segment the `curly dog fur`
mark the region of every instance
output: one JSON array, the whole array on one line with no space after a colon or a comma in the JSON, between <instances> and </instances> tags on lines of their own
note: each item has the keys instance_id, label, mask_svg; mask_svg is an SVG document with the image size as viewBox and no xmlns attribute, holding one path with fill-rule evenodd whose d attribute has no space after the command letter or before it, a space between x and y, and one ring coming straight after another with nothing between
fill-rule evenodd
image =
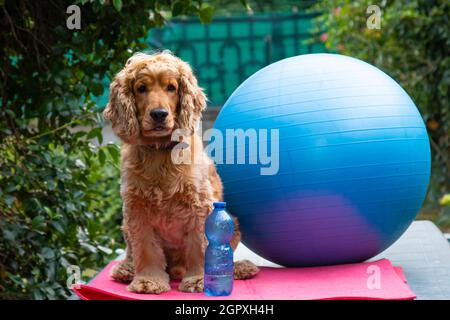
<instances>
[{"instance_id":1,"label":"curly dog fur","mask_svg":"<svg viewBox=\"0 0 450 320\"><path fill-rule=\"evenodd\" d=\"M123 201L123 232L127 245L126 258L111 271L111 277L118 281L129 282L128 291L157 294L170 290L169 278L181 279L179 290L187 292L203 292L204 253L207 243L204 233L204 223L214 201L222 201L222 185L214 164L204 151L202 142L195 130L201 118L201 112L206 108L206 97L188 64L167 51L150 55L139 53L130 58L111 84L109 102L103 116L111 121L114 133L124 142L121 153L121 194ZM235 266L235 279L245 279L253 276L259 271L255 265L246 260L237 262ZM240 232L235 218L235 229L231 244L234 251L240 240ZM172 141L175 130L182 130L184 134L179 139ZM173 161L179 157L186 161Z\"/></svg>"}]
</instances>

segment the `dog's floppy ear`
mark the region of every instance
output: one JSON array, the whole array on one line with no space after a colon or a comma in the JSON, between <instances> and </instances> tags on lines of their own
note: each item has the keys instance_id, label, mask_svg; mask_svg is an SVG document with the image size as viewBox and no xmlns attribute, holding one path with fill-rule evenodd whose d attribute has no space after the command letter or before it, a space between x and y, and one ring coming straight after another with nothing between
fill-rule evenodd
<instances>
[{"instance_id":1,"label":"dog's floppy ear","mask_svg":"<svg viewBox=\"0 0 450 320\"><path fill-rule=\"evenodd\" d=\"M201 113L206 107L206 96L202 88L199 87L197 80L192 71L191 67L186 63L180 60L179 62L180 82L180 87L179 91L180 99L180 109L178 119L180 128L184 129L191 133L195 131L198 122L201 118Z\"/></svg>"},{"instance_id":2,"label":"dog's floppy ear","mask_svg":"<svg viewBox=\"0 0 450 320\"><path fill-rule=\"evenodd\" d=\"M125 142L130 143L134 143L137 141L139 134L139 127L136 112L137 114L134 96L128 80L124 70L123 70L117 74L110 87L109 101L106 108L103 113L104 118L111 121L113 130L117 136Z\"/></svg>"}]
</instances>

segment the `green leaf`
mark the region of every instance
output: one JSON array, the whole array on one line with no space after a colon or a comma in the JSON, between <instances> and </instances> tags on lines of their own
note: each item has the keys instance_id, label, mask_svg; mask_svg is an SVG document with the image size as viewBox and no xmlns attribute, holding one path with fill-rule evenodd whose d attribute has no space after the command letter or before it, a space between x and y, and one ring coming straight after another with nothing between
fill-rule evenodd
<instances>
[{"instance_id":1,"label":"green leaf","mask_svg":"<svg viewBox=\"0 0 450 320\"><path fill-rule=\"evenodd\" d=\"M13 183L8 185L7 186L5 189L6 192L11 192L16 190L17 186Z\"/></svg>"},{"instance_id":2,"label":"green leaf","mask_svg":"<svg viewBox=\"0 0 450 320\"><path fill-rule=\"evenodd\" d=\"M46 220L44 216L38 215L32 219L32 227L38 229L40 229L44 224L45 220Z\"/></svg>"},{"instance_id":3,"label":"green leaf","mask_svg":"<svg viewBox=\"0 0 450 320\"><path fill-rule=\"evenodd\" d=\"M50 218L53 216L53 212L52 211L49 207L45 206L43 208L44 210Z\"/></svg>"},{"instance_id":4,"label":"green leaf","mask_svg":"<svg viewBox=\"0 0 450 320\"><path fill-rule=\"evenodd\" d=\"M215 8L208 4L204 3L203 3L199 10L198 14L200 19L202 23L209 23L212 21L215 9Z\"/></svg>"},{"instance_id":5,"label":"green leaf","mask_svg":"<svg viewBox=\"0 0 450 320\"><path fill-rule=\"evenodd\" d=\"M98 153L99 161L101 165L104 165L106 160L106 155L103 149L99 149Z\"/></svg>"},{"instance_id":6,"label":"green leaf","mask_svg":"<svg viewBox=\"0 0 450 320\"><path fill-rule=\"evenodd\" d=\"M108 152L112 158L114 163L119 163L120 153L117 146L114 144L108 144L107 147Z\"/></svg>"},{"instance_id":7,"label":"green leaf","mask_svg":"<svg viewBox=\"0 0 450 320\"><path fill-rule=\"evenodd\" d=\"M39 290L41 289L36 289L38 290L33 291L33 296L35 300L44 300L45 298L41 291Z\"/></svg>"},{"instance_id":8,"label":"green leaf","mask_svg":"<svg viewBox=\"0 0 450 320\"><path fill-rule=\"evenodd\" d=\"M9 195L5 195L4 198L4 200L8 207L11 207L15 199L13 196Z\"/></svg>"},{"instance_id":9,"label":"green leaf","mask_svg":"<svg viewBox=\"0 0 450 320\"><path fill-rule=\"evenodd\" d=\"M81 246L82 247L89 251L89 252L93 253L97 253L97 248L94 246L88 243L84 243L84 242L80 244Z\"/></svg>"},{"instance_id":10,"label":"green leaf","mask_svg":"<svg viewBox=\"0 0 450 320\"><path fill-rule=\"evenodd\" d=\"M114 251L109 248L99 245L100 246L97 246L98 249L105 253L109 255L113 253L113 252Z\"/></svg>"},{"instance_id":11,"label":"green leaf","mask_svg":"<svg viewBox=\"0 0 450 320\"><path fill-rule=\"evenodd\" d=\"M94 128L88 133L87 138L88 139L98 138L97 139L99 144L102 144L103 142L102 128Z\"/></svg>"},{"instance_id":12,"label":"green leaf","mask_svg":"<svg viewBox=\"0 0 450 320\"><path fill-rule=\"evenodd\" d=\"M121 11L122 7L122 0L113 0L113 4L117 11Z\"/></svg>"},{"instance_id":13,"label":"green leaf","mask_svg":"<svg viewBox=\"0 0 450 320\"><path fill-rule=\"evenodd\" d=\"M15 241L16 236L16 232L15 232L11 230L5 229L7 230L1 230L3 231L4 239L11 241Z\"/></svg>"},{"instance_id":14,"label":"green leaf","mask_svg":"<svg viewBox=\"0 0 450 320\"><path fill-rule=\"evenodd\" d=\"M55 296L55 290L54 292L53 288L49 287L45 287L45 289L44 289L48 294L49 297L52 298Z\"/></svg>"},{"instance_id":15,"label":"green leaf","mask_svg":"<svg viewBox=\"0 0 450 320\"><path fill-rule=\"evenodd\" d=\"M174 2L172 5L172 16L175 16L173 17L183 14L185 11L185 2L180 0L176 0L178 1L174 1Z\"/></svg>"},{"instance_id":16,"label":"green leaf","mask_svg":"<svg viewBox=\"0 0 450 320\"><path fill-rule=\"evenodd\" d=\"M57 185L55 181L53 180L47 180L46 183L47 181L47 186L49 190L55 190L55 189Z\"/></svg>"},{"instance_id":17,"label":"green leaf","mask_svg":"<svg viewBox=\"0 0 450 320\"><path fill-rule=\"evenodd\" d=\"M47 259L51 259L55 257L54 251L51 248L45 247L41 250L41 255L45 258Z\"/></svg>"},{"instance_id":18,"label":"green leaf","mask_svg":"<svg viewBox=\"0 0 450 320\"><path fill-rule=\"evenodd\" d=\"M5 111L9 116L14 118L16 116L13 110L9 109L6 109Z\"/></svg>"},{"instance_id":19,"label":"green leaf","mask_svg":"<svg viewBox=\"0 0 450 320\"><path fill-rule=\"evenodd\" d=\"M440 203L443 206L450 206L450 194L447 194L445 195L441 198Z\"/></svg>"},{"instance_id":20,"label":"green leaf","mask_svg":"<svg viewBox=\"0 0 450 320\"><path fill-rule=\"evenodd\" d=\"M62 234L65 234L65 231L61 224L57 221L52 221L50 224L58 231Z\"/></svg>"},{"instance_id":21,"label":"green leaf","mask_svg":"<svg viewBox=\"0 0 450 320\"><path fill-rule=\"evenodd\" d=\"M100 97L103 93L104 87L102 83L97 81L94 81L92 84L91 89L93 94L98 97L99 95Z\"/></svg>"}]
</instances>

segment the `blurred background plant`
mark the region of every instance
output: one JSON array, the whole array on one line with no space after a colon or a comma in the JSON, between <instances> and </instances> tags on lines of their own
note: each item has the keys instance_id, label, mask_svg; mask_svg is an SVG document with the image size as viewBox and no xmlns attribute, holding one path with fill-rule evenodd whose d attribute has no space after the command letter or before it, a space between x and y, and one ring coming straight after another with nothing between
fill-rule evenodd
<instances>
[{"instance_id":1,"label":"blurred background plant","mask_svg":"<svg viewBox=\"0 0 450 320\"><path fill-rule=\"evenodd\" d=\"M151 28L164 25L167 17L190 14L197 15L203 21L210 21L213 13L212 7L197 0L124 1L90 0L69 1L0 0L0 20L1 24L0 87L1 97L0 122L0 299L17 299L21 298L48 299L67 297L69 291L66 286L67 275L66 268L71 265L80 266L84 281L114 256L117 248L122 245L120 227L121 222L118 172L119 150L115 144L103 143L101 128L103 122L94 98L103 93L103 78L112 78L131 53L148 47L142 40ZM67 8L74 3L81 7L81 30L66 29Z\"/></svg>"},{"instance_id":2,"label":"blurred background plant","mask_svg":"<svg viewBox=\"0 0 450 320\"><path fill-rule=\"evenodd\" d=\"M308 8L317 3L317 0L250 0L242 2L236 1L235 2L227 0L212 0L209 2L214 6L216 16L227 16L248 14L251 15L257 13L263 13L267 14L272 13L281 13L297 12L302 9Z\"/></svg>"},{"instance_id":3,"label":"blurred background plant","mask_svg":"<svg viewBox=\"0 0 450 320\"><path fill-rule=\"evenodd\" d=\"M80 267L82 280L86 280L113 258L124 245L120 231L121 215L121 200L119 196L119 146L106 140L102 133L103 121L100 114L107 94L106 85L133 52L152 48L151 29L164 26L173 17L193 15L202 23L210 22L214 16L237 16L262 14L260 30L268 30L269 34L249 33L236 38L244 41L242 63L252 54L252 46L257 42L258 59L266 63L294 54L293 47L299 47L300 53L330 50L357 57L376 65L396 79L408 92L420 108L429 130L433 152L433 175L430 189L422 217L433 219L443 229L450 228L449 186L450 182L450 131L449 85L450 81L449 4L443 0L420 0L379 2L382 11L381 30L368 29L366 25L368 0L352 1L235 0L161 0L155 1L125 0L51 0L45 1L23 0L0 0L1 45L0 68L0 299L52 299L68 297L66 267L74 265ZM81 30L66 29L67 7L75 3L81 7ZM304 43L305 37L318 32L312 43L322 42L321 46L310 46ZM237 23L231 27L249 32L254 20L247 25ZM181 41L175 44L193 52L193 44ZM282 24L279 16L271 20L265 16L282 11ZM270 58L264 59L260 48L269 48ZM315 30L308 30L311 18L316 16L321 13L315 20ZM292 32L294 20L300 26L297 34ZM312 10L314 15L296 15L305 10ZM240 71L234 65L226 64L233 69L221 74ZM173 41L175 28L166 30ZM200 35L190 34L199 43L203 41ZM191 62L196 70L202 70L200 63ZM235 77L233 85L237 86L241 78ZM201 76L203 85L210 83ZM203 58L217 55L210 52Z\"/></svg>"},{"instance_id":4,"label":"blurred background plant","mask_svg":"<svg viewBox=\"0 0 450 320\"><path fill-rule=\"evenodd\" d=\"M433 161L432 166L432 174L429 190L425 204L419 217L434 220L443 230L450 231L450 213L447 207L440 205L440 199L450 191L450 15L450 2L445 0L378 1L364 0L353 1L349 0L325 0L317 2L310 10L323 12L315 20L317 30L320 34L320 38L329 50L356 57L375 65L398 81L416 103L426 123L429 135ZM367 20L374 12L367 13L367 8L373 4L378 5L381 11L381 22L380 29L368 29Z\"/></svg>"}]
</instances>

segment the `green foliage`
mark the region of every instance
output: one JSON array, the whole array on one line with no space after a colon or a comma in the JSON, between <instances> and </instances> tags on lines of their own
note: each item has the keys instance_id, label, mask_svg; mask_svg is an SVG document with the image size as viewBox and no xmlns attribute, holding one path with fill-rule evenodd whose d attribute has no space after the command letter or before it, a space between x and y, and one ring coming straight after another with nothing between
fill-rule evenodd
<instances>
[{"instance_id":1,"label":"green foliage","mask_svg":"<svg viewBox=\"0 0 450 320\"><path fill-rule=\"evenodd\" d=\"M438 199L450 189L450 22L449 18L450 2L445 0L383 1L375 2L367 0L352 1L348 0L327 0L319 2L314 8L324 13L316 19L316 27L322 31L321 39L329 49L364 60L377 66L398 81L414 100L426 122L433 154L433 165L431 182L425 209L439 208ZM381 29L369 29L365 23L372 13L365 13L370 4L380 5L381 13ZM438 215L438 222L450 224L450 214L442 210Z\"/></svg>"},{"instance_id":2,"label":"green foliage","mask_svg":"<svg viewBox=\"0 0 450 320\"><path fill-rule=\"evenodd\" d=\"M440 199L440 203L442 207L437 218L440 223L440 224L448 233L450 230L450 194L446 194Z\"/></svg>"},{"instance_id":3,"label":"green foliage","mask_svg":"<svg viewBox=\"0 0 450 320\"><path fill-rule=\"evenodd\" d=\"M225 16L232 15L241 15L257 13L292 12L302 11L305 8L310 7L318 1L316 0L246 0L236 1L222 0L210 0L207 1L217 8L217 15Z\"/></svg>"},{"instance_id":4,"label":"green foliage","mask_svg":"<svg viewBox=\"0 0 450 320\"><path fill-rule=\"evenodd\" d=\"M208 4L204 3L203 3L200 8L199 12L199 16L202 22L207 23L211 22L212 21L215 8Z\"/></svg>"},{"instance_id":5,"label":"green foliage","mask_svg":"<svg viewBox=\"0 0 450 320\"><path fill-rule=\"evenodd\" d=\"M0 1L0 18L2 22L0 68L0 230L0 298L21 298L52 299L66 297L69 293L66 284L68 276L66 268L71 265L80 266L85 281L90 269L97 270L115 255L115 251L122 242L120 233L121 205L119 194L119 149L113 144L102 145L102 120L94 97L103 94L103 79L112 77L132 52L146 49L143 42L150 28L161 26L173 15L197 14L202 21L211 21L213 9L198 0L181 0L139 1L107 0ZM66 29L67 7L74 2L81 7L81 30Z\"/></svg>"},{"instance_id":6,"label":"green foliage","mask_svg":"<svg viewBox=\"0 0 450 320\"><path fill-rule=\"evenodd\" d=\"M450 194L447 194L445 195L441 198L440 203L443 206L450 206Z\"/></svg>"}]
</instances>

